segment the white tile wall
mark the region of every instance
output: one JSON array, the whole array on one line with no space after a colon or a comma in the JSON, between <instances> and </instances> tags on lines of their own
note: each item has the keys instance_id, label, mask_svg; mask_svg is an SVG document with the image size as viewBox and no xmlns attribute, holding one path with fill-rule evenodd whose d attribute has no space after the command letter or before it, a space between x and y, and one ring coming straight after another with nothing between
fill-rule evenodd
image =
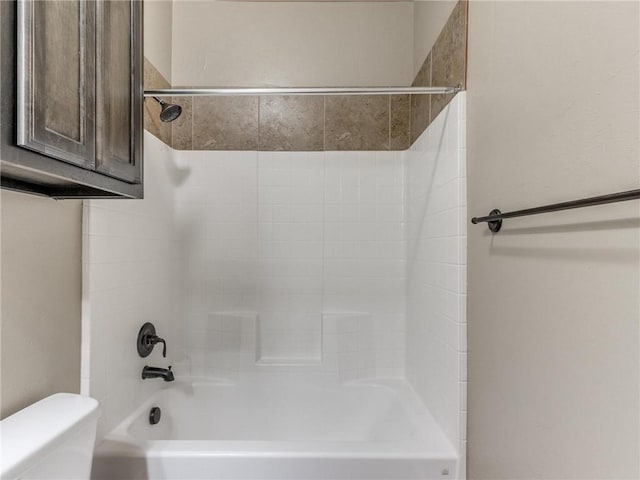
<instances>
[{"instance_id":1,"label":"white tile wall","mask_svg":"<svg viewBox=\"0 0 640 480\"><path fill-rule=\"evenodd\" d=\"M372 318L375 344L374 355L376 374L380 376L404 376L404 291L405 285L404 186L402 152L330 152L326 159L325 204L324 307L326 311L346 311L369 312Z\"/></svg>"},{"instance_id":2,"label":"white tile wall","mask_svg":"<svg viewBox=\"0 0 640 480\"><path fill-rule=\"evenodd\" d=\"M374 377L376 370L372 315L363 313L324 313L323 318L323 363L329 372L338 373L338 378L343 381Z\"/></svg>"},{"instance_id":3,"label":"white tile wall","mask_svg":"<svg viewBox=\"0 0 640 480\"><path fill-rule=\"evenodd\" d=\"M322 278L323 264L324 154L320 152L299 153L295 152L260 152L258 166L258 229L259 251L258 290L258 309L260 314L258 360L266 364L286 364L317 363L321 361Z\"/></svg>"},{"instance_id":4,"label":"white tile wall","mask_svg":"<svg viewBox=\"0 0 640 480\"><path fill-rule=\"evenodd\" d=\"M83 305L82 392L98 399L101 403L102 414L99 421L98 440L111 429L131 410L159 386L158 380L141 381L140 376L144 364L166 367L181 357L181 339L177 327L175 259L174 214L174 193L177 172L171 156L171 149L145 131L145 200L85 200L83 214ZM141 325L148 321L155 323L159 335L165 337L168 343L168 358L163 358L158 347L147 359L140 358L135 348L136 337Z\"/></svg>"},{"instance_id":5,"label":"white tile wall","mask_svg":"<svg viewBox=\"0 0 640 480\"><path fill-rule=\"evenodd\" d=\"M181 304L182 320L186 330L191 332L206 328L209 314L215 312L238 312L257 311L258 240L257 219L257 154L253 152L175 152L178 166L183 173L183 178L176 191L176 230L179 240L181 261L180 282L182 286ZM189 345L188 353L195 356L197 345ZM197 370L195 374L205 374Z\"/></svg>"},{"instance_id":6,"label":"white tile wall","mask_svg":"<svg viewBox=\"0 0 640 480\"><path fill-rule=\"evenodd\" d=\"M407 305L406 370L407 376L450 440L462 455L466 447L466 177L466 134L465 93L460 93L440 114L405 155L407 234Z\"/></svg>"},{"instance_id":7,"label":"white tile wall","mask_svg":"<svg viewBox=\"0 0 640 480\"><path fill-rule=\"evenodd\" d=\"M399 152L272 152L178 152L178 164L185 175L177 191L177 219L183 251L184 315L190 331L204 327L211 312L258 312L257 361L262 366L313 365L322 362L322 321L324 313L367 314L371 319L373 352L367 368L351 369L362 373L402 377L404 357L404 240L403 161ZM202 346L188 345L195 375L211 374L200 369L204 364Z\"/></svg>"},{"instance_id":8,"label":"white tile wall","mask_svg":"<svg viewBox=\"0 0 640 480\"><path fill-rule=\"evenodd\" d=\"M371 315L366 313L326 313L322 314L321 339L322 358L316 363L304 362L296 364L284 361L266 362L261 358L259 336L261 318L257 312L215 312L209 314L206 327L190 331L191 358L194 370L208 376L231 380L266 374L274 375L283 374L290 376L294 374L322 376L326 379L345 381L373 377L375 373L375 360L372 322Z\"/></svg>"},{"instance_id":9,"label":"white tile wall","mask_svg":"<svg viewBox=\"0 0 640 480\"><path fill-rule=\"evenodd\" d=\"M241 371L246 371L254 366L257 359L256 342L256 337L258 317L257 312L214 312L209 314L207 323L204 328L195 328L189 331L191 351L190 355L195 370L209 376L231 380L237 379Z\"/></svg>"}]
</instances>

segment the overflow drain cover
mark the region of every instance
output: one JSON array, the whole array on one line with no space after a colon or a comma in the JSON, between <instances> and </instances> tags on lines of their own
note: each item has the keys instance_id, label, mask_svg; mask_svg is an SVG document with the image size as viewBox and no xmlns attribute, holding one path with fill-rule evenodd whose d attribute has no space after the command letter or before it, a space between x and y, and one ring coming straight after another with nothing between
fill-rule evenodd
<instances>
[{"instance_id":1,"label":"overflow drain cover","mask_svg":"<svg viewBox=\"0 0 640 480\"><path fill-rule=\"evenodd\" d=\"M158 407L154 407L150 409L149 418L149 423L152 425L158 424L161 418L161 409Z\"/></svg>"}]
</instances>

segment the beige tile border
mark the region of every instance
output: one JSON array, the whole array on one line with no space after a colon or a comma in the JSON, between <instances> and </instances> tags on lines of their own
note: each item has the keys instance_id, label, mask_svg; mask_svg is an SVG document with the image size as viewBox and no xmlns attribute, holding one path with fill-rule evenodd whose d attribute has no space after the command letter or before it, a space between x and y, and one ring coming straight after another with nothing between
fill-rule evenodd
<instances>
[{"instance_id":1,"label":"beige tile border","mask_svg":"<svg viewBox=\"0 0 640 480\"><path fill-rule=\"evenodd\" d=\"M153 98L145 98L144 105L144 111L143 120L144 128L146 129L165 143L171 145L172 126L168 123L161 122L159 116L161 109L159 104ZM144 73L143 80L144 88L149 89L161 89L170 88L170 84L155 67L145 56L144 63Z\"/></svg>"},{"instance_id":2,"label":"beige tile border","mask_svg":"<svg viewBox=\"0 0 640 480\"><path fill-rule=\"evenodd\" d=\"M466 89L467 44L468 22L468 0L460 0L455 7L413 82L412 86L459 85ZM452 99L455 94L440 94L436 95L421 96L413 95L411 101L411 144L413 144L422 133Z\"/></svg>"},{"instance_id":3,"label":"beige tile border","mask_svg":"<svg viewBox=\"0 0 640 480\"><path fill-rule=\"evenodd\" d=\"M171 146L179 150L239 150L286 151L363 150L405 150L409 147L410 103L409 95L389 96L333 96L299 97L289 96L271 97L178 97L173 100L184 108L182 116L173 123ZM251 109L247 107L247 98L252 98Z\"/></svg>"}]
</instances>

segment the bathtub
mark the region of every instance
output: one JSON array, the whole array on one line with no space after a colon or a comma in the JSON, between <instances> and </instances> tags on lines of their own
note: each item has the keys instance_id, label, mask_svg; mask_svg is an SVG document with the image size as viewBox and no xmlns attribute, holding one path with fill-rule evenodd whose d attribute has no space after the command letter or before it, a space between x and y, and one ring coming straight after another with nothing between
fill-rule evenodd
<instances>
[{"instance_id":1,"label":"bathtub","mask_svg":"<svg viewBox=\"0 0 640 480\"><path fill-rule=\"evenodd\" d=\"M168 384L128 417L99 444L95 452L92 476L94 480L183 479L253 479L304 480L457 478L457 453L410 387L401 380L331 384L312 382L275 382L271 379L241 383L218 381L178 381ZM149 424L149 410L160 406L162 413L160 423L153 425Z\"/></svg>"}]
</instances>

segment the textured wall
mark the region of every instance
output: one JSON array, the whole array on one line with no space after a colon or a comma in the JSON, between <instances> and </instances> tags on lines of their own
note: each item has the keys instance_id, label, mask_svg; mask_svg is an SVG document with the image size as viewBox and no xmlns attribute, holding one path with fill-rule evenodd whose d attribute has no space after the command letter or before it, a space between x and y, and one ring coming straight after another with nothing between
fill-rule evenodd
<instances>
[{"instance_id":1,"label":"textured wall","mask_svg":"<svg viewBox=\"0 0 640 480\"><path fill-rule=\"evenodd\" d=\"M80 384L81 218L81 201L59 201L4 191L1 195L1 276L2 294L0 334L1 342L0 417L4 417L38 400L57 392L79 392Z\"/></svg>"},{"instance_id":2,"label":"textured wall","mask_svg":"<svg viewBox=\"0 0 640 480\"><path fill-rule=\"evenodd\" d=\"M355 86L409 85L413 76L412 34L413 30L413 5L409 2L264 2L184 1L174 2L173 21L173 53L172 84L179 86Z\"/></svg>"},{"instance_id":3,"label":"textured wall","mask_svg":"<svg viewBox=\"0 0 640 480\"><path fill-rule=\"evenodd\" d=\"M442 30L457 3L457 0L415 0L413 3L414 7L413 18L413 74L417 75L425 59L433 47L439 34Z\"/></svg>"},{"instance_id":4,"label":"textured wall","mask_svg":"<svg viewBox=\"0 0 640 480\"><path fill-rule=\"evenodd\" d=\"M169 82L171 81L173 28L173 0L146 0L144 3L144 55L159 71Z\"/></svg>"},{"instance_id":5,"label":"textured wall","mask_svg":"<svg viewBox=\"0 0 640 480\"><path fill-rule=\"evenodd\" d=\"M501 233L492 236L484 225L469 226L469 389L468 478L639 478L639 433L640 204L631 202L506 221ZM483 215L493 208L511 210L639 187L639 7L638 2L471 2L469 15L468 133L469 215Z\"/></svg>"}]
</instances>

